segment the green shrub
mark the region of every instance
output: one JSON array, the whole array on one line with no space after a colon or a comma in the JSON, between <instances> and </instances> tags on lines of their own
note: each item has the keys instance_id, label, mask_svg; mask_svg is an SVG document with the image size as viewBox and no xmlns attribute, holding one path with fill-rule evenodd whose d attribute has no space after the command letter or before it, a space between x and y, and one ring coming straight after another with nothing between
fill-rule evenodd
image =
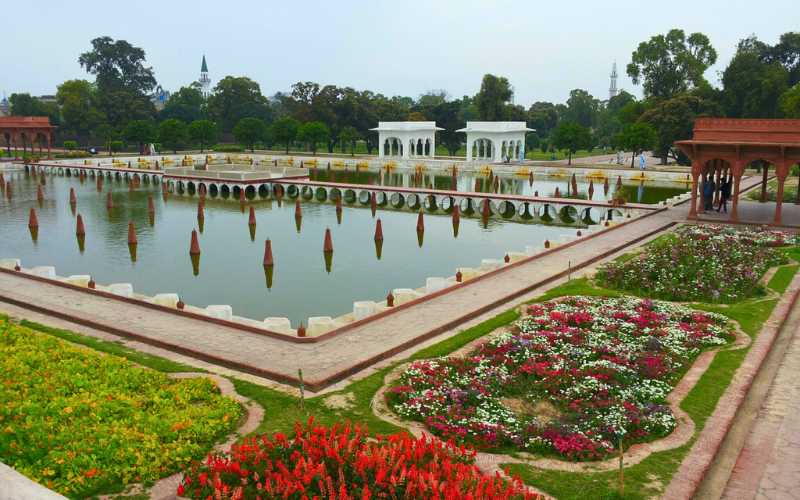
<instances>
[{"instance_id":1,"label":"green shrub","mask_svg":"<svg viewBox=\"0 0 800 500\"><path fill-rule=\"evenodd\" d=\"M240 145L236 144L218 144L212 148L213 151L218 152L244 152L244 147Z\"/></svg>"}]
</instances>

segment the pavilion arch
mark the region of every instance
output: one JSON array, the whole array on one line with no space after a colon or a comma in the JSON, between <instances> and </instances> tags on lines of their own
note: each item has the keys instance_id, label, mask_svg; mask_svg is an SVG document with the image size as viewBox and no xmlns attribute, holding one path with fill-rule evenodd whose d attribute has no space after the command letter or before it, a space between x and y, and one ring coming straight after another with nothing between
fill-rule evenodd
<instances>
[{"instance_id":1,"label":"pavilion arch","mask_svg":"<svg viewBox=\"0 0 800 500\"><path fill-rule=\"evenodd\" d=\"M252 185L247 185L245 188L245 197L249 200L251 200L255 199L257 193L256 188L255 186L251 184Z\"/></svg>"},{"instance_id":2,"label":"pavilion arch","mask_svg":"<svg viewBox=\"0 0 800 500\"><path fill-rule=\"evenodd\" d=\"M261 184L258 189L258 196L263 199L267 198L269 195L269 190L268 185L264 184Z\"/></svg>"},{"instance_id":3,"label":"pavilion arch","mask_svg":"<svg viewBox=\"0 0 800 500\"><path fill-rule=\"evenodd\" d=\"M304 186L301 190L301 196L303 200L309 201L313 199L315 194L314 191L313 187L308 186Z\"/></svg>"},{"instance_id":4,"label":"pavilion arch","mask_svg":"<svg viewBox=\"0 0 800 500\"><path fill-rule=\"evenodd\" d=\"M287 195L290 199L294 199L298 197L300 193L300 191L297 185L289 185L287 189Z\"/></svg>"},{"instance_id":5,"label":"pavilion arch","mask_svg":"<svg viewBox=\"0 0 800 500\"><path fill-rule=\"evenodd\" d=\"M209 190L209 195L213 198L217 198L220 194L220 189L218 185L216 184L211 184Z\"/></svg>"},{"instance_id":6,"label":"pavilion arch","mask_svg":"<svg viewBox=\"0 0 800 500\"><path fill-rule=\"evenodd\" d=\"M223 184L220 188L220 197L223 199L228 199L231 195L231 188L227 184Z\"/></svg>"}]
</instances>

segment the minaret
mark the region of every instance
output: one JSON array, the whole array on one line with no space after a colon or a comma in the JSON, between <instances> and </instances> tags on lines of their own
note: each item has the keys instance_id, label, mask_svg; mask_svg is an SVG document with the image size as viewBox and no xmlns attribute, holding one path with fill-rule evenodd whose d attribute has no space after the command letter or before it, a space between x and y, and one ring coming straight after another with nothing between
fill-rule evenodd
<instances>
[{"instance_id":1,"label":"minaret","mask_svg":"<svg viewBox=\"0 0 800 500\"><path fill-rule=\"evenodd\" d=\"M609 99L610 99L616 96L618 91L617 88L617 71L616 62L614 62L612 67L612 71L610 77Z\"/></svg>"},{"instance_id":2,"label":"minaret","mask_svg":"<svg viewBox=\"0 0 800 500\"><path fill-rule=\"evenodd\" d=\"M210 95L210 86L211 82L208 73L208 69L206 61L205 55L203 55L201 69L201 73L199 81L200 86L200 90L203 97L206 98Z\"/></svg>"}]
</instances>

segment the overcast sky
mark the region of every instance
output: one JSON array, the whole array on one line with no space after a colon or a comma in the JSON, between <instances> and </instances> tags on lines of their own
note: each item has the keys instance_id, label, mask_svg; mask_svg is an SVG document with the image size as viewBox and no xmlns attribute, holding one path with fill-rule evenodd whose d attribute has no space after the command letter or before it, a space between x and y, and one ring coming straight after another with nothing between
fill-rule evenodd
<instances>
[{"instance_id":1,"label":"overcast sky","mask_svg":"<svg viewBox=\"0 0 800 500\"><path fill-rule=\"evenodd\" d=\"M485 72L508 77L515 89L515 102L527 106L538 100L564 102L572 88L583 88L601 99L607 98L612 61L617 60L620 74L618 86L639 95L642 91L625 76L625 67L639 42L675 27L707 34L720 57L706 76L715 86L739 39L753 33L766 42L774 43L782 32L800 29L797 0L664 0L657 2L615 1L455 0L422 1L414 0L300 0L280 2L249 0L204 1L140 0L126 2L103 0L40 0L28 2L4 1L0 15L0 38L5 49L0 57L0 93L29 92L35 95L55 93L57 84L72 78L90 78L77 63L80 53L89 49L91 38L107 35L143 48L160 84L171 91L198 79L202 54L206 54L212 83L227 75L247 76L257 81L265 95L288 90L291 84L299 80L374 90L387 95L415 96L433 89L443 89L455 97L475 93Z\"/></svg>"}]
</instances>

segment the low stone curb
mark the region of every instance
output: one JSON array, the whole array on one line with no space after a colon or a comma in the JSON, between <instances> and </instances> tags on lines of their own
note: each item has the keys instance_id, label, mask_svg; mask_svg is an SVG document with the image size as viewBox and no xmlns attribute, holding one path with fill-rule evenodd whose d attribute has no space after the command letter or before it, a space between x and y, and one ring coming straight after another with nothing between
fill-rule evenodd
<instances>
[{"instance_id":1,"label":"low stone curb","mask_svg":"<svg viewBox=\"0 0 800 500\"><path fill-rule=\"evenodd\" d=\"M747 395L755 377L771 349L778 334L800 297L800 274L797 274L769 317L742 363L737 370L731 383L723 394L694 444L670 482L662 497L673 499L688 499L694 496L716 456L724 439L732 425L736 414Z\"/></svg>"}]
</instances>

